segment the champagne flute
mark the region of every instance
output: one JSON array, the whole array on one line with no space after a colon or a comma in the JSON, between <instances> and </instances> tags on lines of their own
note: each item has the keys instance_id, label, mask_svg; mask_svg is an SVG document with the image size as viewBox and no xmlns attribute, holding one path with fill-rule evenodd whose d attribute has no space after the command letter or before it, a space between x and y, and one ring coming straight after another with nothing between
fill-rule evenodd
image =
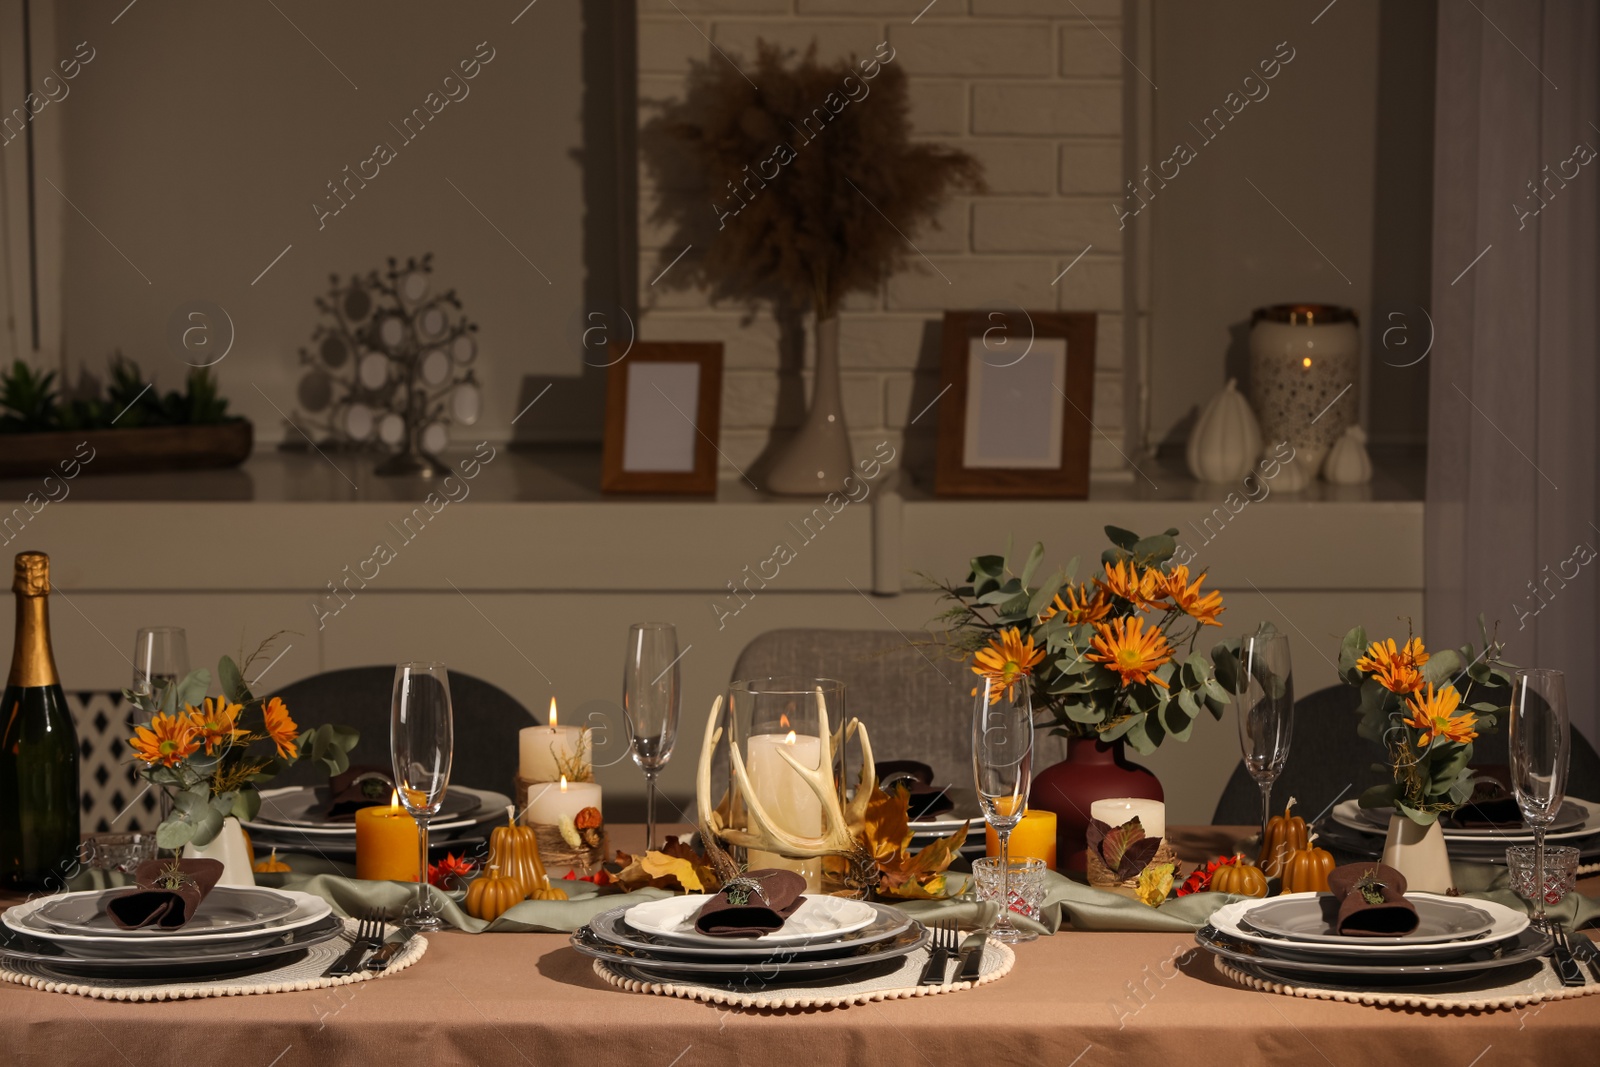
<instances>
[{"instance_id":1,"label":"champagne flute","mask_svg":"<svg viewBox=\"0 0 1600 1067\"><path fill-rule=\"evenodd\" d=\"M1508 741L1512 786L1523 817L1533 830L1535 841L1535 912L1533 924L1545 928L1545 837L1563 802L1570 755L1570 730L1563 672L1545 669L1522 669L1514 672L1510 708Z\"/></svg>"},{"instance_id":2,"label":"champagne flute","mask_svg":"<svg viewBox=\"0 0 1600 1067\"><path fill-rule=\"evenodd\" d=\"M1258 783L1262 796L1261 849L1258 860L1264 871L1276 865L1273 857L1264 854L1272 786L1283 770L1290 746L1294 705L1290 648L1287 635L1259 633L1241 637L1234 691L1238 707L1238 726L1243 759L1247 772Z\"/></svg>"},{"instance_id":3,"label":"champagne flute","mask_svg":"<svg viewBox=\"0 0 1600 1067\"><path fill-rule=\"evenodd\" d=\"M658 623L637 623L630 627L624 668L623 703L632 755L646 778L646 851L656 848L656 817L657 777L670 758L675 741L681 697L678 642L674 625Z\"/></svg>"},{"instance_id":4,"label":"champagne flute","mask_svg":"<svg viewBox=\"0 0 1600 1067\"><path fill-rule=\"evenodd\" d=\"M986 820L994 829L998 840L1001 883L1001 913L989 936L1004 943L1026 940L1031 936L1011 924L1009 835L1026 813L1031 780L1034 735L1029 684L1026 678L1017 678L1009 686L985 676L976 687L973 726L973 760L978 797Z\"/></svg>"},{"instance_id":5,"label":"champagne flute","mask_svg":"<svg viewBox=\"0 0 1600 1067\"><path fill-rule=\"evenodd\" d=\"M428 822L441 809L448 784L453 754L453 714L446 666L436 662L406 662L396 666L391 715L391 748L395 785L401 805L417 820L419 848L419 885L416 908L404 925L417 930L439 930L444 924L433 910L428 879Z\"/></svg>"},{"instance_id":6,"label":"champagne flute","mask_svg":"<svg viewBox=\"0 0 1600 1067\"><path fill-rule=\"evenodd\" d=\"M178 627L145 627L137 631L133 665L132 693L150 697L158 706L163 701L166 690L184 677L190 670L185 629Z\"/></svg>"}]
</instances>

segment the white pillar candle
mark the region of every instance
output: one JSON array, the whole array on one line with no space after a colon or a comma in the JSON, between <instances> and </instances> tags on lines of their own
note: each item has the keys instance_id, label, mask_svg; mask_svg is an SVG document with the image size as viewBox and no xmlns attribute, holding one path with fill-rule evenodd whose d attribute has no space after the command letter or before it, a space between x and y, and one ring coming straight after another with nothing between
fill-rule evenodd
<instances>
[{"instance_id":1,"label":"white pillar candle","mask_svg":"<svg viewBox=\"0 0 1600 1067\"><path fill-rule=\"evenodd\" d=\"M1139 818L1146 836L1152 838L1165 838L1165 808L1163 802L1140 798L1112 798L1096 801L1091 804L1091 817L1112 827L1120 826L1135 817Z\"/></svg>"},{"instance_id":2,"label":"white pillar candle","mask_svg":"<svg viewBox=\"0 0 1600 1067\"><path fill-rule=\"evenodd\" d=\"M590 782L570 782L563 778L556 782L543 783L529 788L529 801L524 811L524 824L558 825L562 816L573 818L584 808L591 807L602 810L602 790L598 784Z\"/></svg>"},{"instance_id":3,"label":"white pillar candle","mask_svg":"<svg viewBox=\"0 0 1600 1067\"><path fill-rule=\"evenodd\" d=\"M519 733L519 775L526 780L540 782L556 782L564 775L577 781L592 777L591 755L583 727L558 725L556 701L551 699L549 724L524 728Z\"/></svg>"},{"instance_id":4,"label":"white pillar candle","mask_svg":"<svg viewBox=\"0 0 1600 1067\"><path fill-rule=\"evenodd\" d=\"M820 760L820 738L813 736L799 736L792 730L786 734L763 734L749 737L746 748L746 770L755 797L777 828L798 836L816 837L821 835L823 824L822 803L801 775L783 759L780 753L788 751L803 768L816 768ZM806 877L809 890L816 891L820 886L820 861L787 858L752 849L747 858L749 869L770 867L797 871Z\"/></svg>"}]
</instances>

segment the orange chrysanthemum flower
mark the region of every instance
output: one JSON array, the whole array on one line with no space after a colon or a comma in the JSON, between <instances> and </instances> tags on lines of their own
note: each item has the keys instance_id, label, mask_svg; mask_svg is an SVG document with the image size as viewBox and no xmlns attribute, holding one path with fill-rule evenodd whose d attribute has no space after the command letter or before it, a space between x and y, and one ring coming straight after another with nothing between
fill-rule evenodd
<instances>
[{"instance_id":1,"label":"orange chrysanthemum flower","mask_svg":"<svg viewBox=\"0 0 1600 1067\"><path fill-rule=\"evenodd\" d=\"M1129 602L1142 610L1154 607L1166 607L1160 601L1166 594L1164 577L1158 569L1150 568L1140 571L1132 561L1103 564L1105 574L1104 578L1095 578L1096 583L1104 592Z\"/></svg>"},{"instance_id":2,"label":"orange chrysanthemum flower","mask_svg":"<svg viewBox=\"0 0 1600 1067\"><path fill-rule=\"evenodd\" d=\"M1394 639L1374 642L1369 646L1367 653L1356 662L1357 669L1369 673L1385 688L1395 693L1404 695L1417 692L1422 688L1424 681L1420 668L1431 659L1419 638L1411 637L1402 649L1397 649Z\"/></svg>"},{"instance_id":3,"label":"orange chrysanthemum flower","mask_svg":"<svg viewBox=\"0 0 1600 1067\"><path fill-rule=\"evenodd\" d=\"M1222 626L1217 618L1224 609L1221 593L1214 591L1201 595L1200 586L1205 576L1203 572L1191 585L1188 581L1189 573L1187 565L1179 565L1163 577L1166 594L1170 597L1174 605L1202 625Z\"/></svg>"},{"instance_id":4,"label":"orange chrysanthemum flower","mask_svg":"<svg viewBox=\"0 0 1600 1067\"><path fill-rule=\"evenodd\" d=\"M972 672L993 682L989 700L991 704L997 702L1003 693L1008 699L1016 682L1021 678L1032 674L1032 668L1044 659L1044 649L1036 649L1032 636L1022 637L1018 628L1012 626L990 640L989 647L976 651ZM977 695L977 687L971 693Z\"/></svg>"},{"instance_id":5,"label":"orange chrysanthemum flower","mask_svg":"<svg viewBox=\"0 0 1600 1067\"><path fill-rule=\"evenodd\" d=\"M263 709L267 735L276 745L278 755L286 759L295 760L298 755L296 740L298 736L298 728L280 697L272 697Z\"/></svg>"},{"instance_id":6,"label":"orange chrysanthemum flower","mask_svg":"<svg viewBox=\"0 0 1600 1067\"><path fill-rule=\"evenodd\" d=\"M1143 620L1135 615L1095 625L1096 636L1091 642L1091 651L1086 655L1089 660L1100 663L1119 674L1124 686L1148 682L1168 689L1168 684L1152 672L1172 659L1171 648L1161 630L1155 627L1145 631Z\"/></svg>"},{"instance_id":7,"label":"orange chrysanthemum flower","mask_svg":"<svg viewBox=\"0 0 1600 1067\"><path fill-rule=\"evenodd\" d=\"M238 727L238 717L243 709L242 705L229 703L222 697L204 699L203 708L187 706L185 710L189 721L193 724L203 741L206 755L214 755L220 745L224 750L241 738L248 736L248 731Z\"/></svg>"},{"instance_id":8,"label":"orange chrysanthemum flower","mask_svg":"<svg viewBox=\"0 0 1600 1067\"><path fill-rule=\"evenodd\" d=\"M192 722L179 716L158 712L148 725L136 726L134 735L128 743L142 760L151 765L159 764L171 767L198 751L200 744L199 731Z\"/></svg>"},{"instance_id":9,"label":"orange chrysanthemum flower","mask_svg":"<svg viewBox=\"0 0 1600 1067\"><path fill-rule=\"evenodd\" d=\"M1459 715L1454 714L1460 704L1460 694L1450 685L1438 691L1429 683L1426 698L1420 692L1413 694L1407 702L1413 714L1405 723L1423 732L1424 736L1418 739L1418 747L1426 748L1436 739L1442 737L1450 741L1465 743L1476 739L1475 717L1470 711Z\"/></svg>"},{"instance_id":10,"label":"orange chrysanthemum flower","mask_svg":"<svg viewBox=\"0 0 1600 1067\"><path fill-rule=\"evenodd\" d=\"M1075 589L1067 586L1065 602L1060 594L1056 595L1052 603L1041 613L1040 622L1045 622L1064 612L1067 624L1075 626L1099 622L1109 614L1111 606L1103 591L1096 590L1091 597L1085 584L1079 583Z\"/></svg>"}]
</instances>

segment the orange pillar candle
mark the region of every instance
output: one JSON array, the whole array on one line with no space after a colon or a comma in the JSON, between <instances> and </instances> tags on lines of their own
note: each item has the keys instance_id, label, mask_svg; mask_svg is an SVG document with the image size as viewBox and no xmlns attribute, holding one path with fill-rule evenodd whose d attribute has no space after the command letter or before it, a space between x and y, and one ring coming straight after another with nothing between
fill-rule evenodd
<instances>
[{"instance_id":1,"label":"orange pillar candle","mask_svg":"<svg viewBox=\"0 0 1600 1067\"><path fill-rule=\"evenodd\" d=\"M396 793L389 806L373 806L358 810L355 815L356 837L356 878L368 880L419 881L419 854L418 827L415 819L400 806Z\"/></svg>"},{"instance_id":2,"label":"orange pillar candle","mask_svg":"<svg viewBox=\"0 0 1600 1067\"><path fill-rule=\"evenodd\" d=\"M1049 870L1057 870L1056 813L1044 810L1028 809L1023 818L1013 829L1009 839L1009 855L1012 861L1034 858L1041 859ZM986 826L987 854L993 858L999 855L998 838L992 826Z\"/></svg>"}]
</instances>

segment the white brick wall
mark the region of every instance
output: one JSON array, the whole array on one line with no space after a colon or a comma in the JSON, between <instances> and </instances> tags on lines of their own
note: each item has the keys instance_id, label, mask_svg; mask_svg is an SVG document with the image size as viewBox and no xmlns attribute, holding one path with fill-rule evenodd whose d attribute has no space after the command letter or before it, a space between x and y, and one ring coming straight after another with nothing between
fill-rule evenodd
<instances>
[{"instance_id":1,"label":"white brick wall","mask_svg":"<svg viewBox=\"0 0 1600 1067\"><path fill-rule=\"evenodd\" d=\"M1121 235L1109 204L1121 184L1121 37L1120 0L940 0L852 0L638 0L641 123L652 117L649 102L677 96L690 61L718 58L707 39L734 59L752 54L758 38L800 50L816 39L823 60L868 53L886 39L909 78L914 136L963 148L985 163L987 193L953 198L940 215L940 227L910 235L925 256L887 280L880 292L851 296L841 319L841 343L846 416L858 452L884 441L917 437L925 456L937 413L922 413L938 393L940 312L1001 306L1099 312L1092 463L1098 471L1124 470ZM725 346L722 446L727 462L744 469L768 447L772 427L792 427L801 416L811 374L780 371L777 327L767 312L746 323L739 308L710 306L702 293L648 286L662 264L662 231L641 221L641 337L653 340L720 340ZM641 220L649 217L653 192L641 184Z\"/></svg>"}]
</instances>

